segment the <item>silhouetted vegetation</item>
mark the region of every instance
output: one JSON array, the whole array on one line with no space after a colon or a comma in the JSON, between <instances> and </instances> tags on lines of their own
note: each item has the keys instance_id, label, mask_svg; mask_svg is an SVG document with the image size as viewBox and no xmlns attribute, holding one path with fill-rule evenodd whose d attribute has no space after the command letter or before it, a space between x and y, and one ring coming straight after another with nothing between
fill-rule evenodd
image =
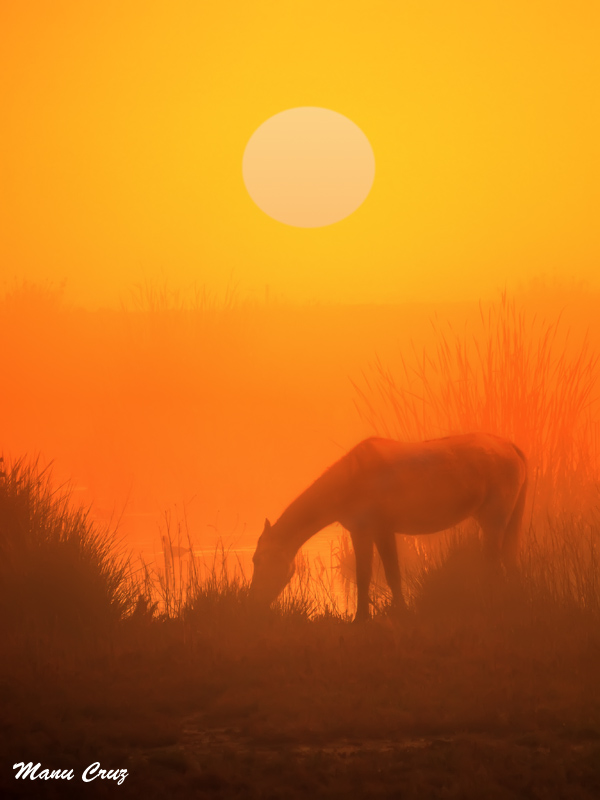
<instances>
[{"instance_id":1,"label":"silhouetted vegetation","mask_svg":"<svg viewBox=\"0 0 600 800\"><path fill-rule=\"evenodd\" d=\"M68 490L57 490L52 486L48 469L42 470L34 463L19 460L5 465L0 481L0 622L5 636L38 637L47 643L52 637L67 634L75 639L111 635L116 624L131 612L135 596L129 565L125 558L119 557L116 536L107 529L101 529L92 522L87 510L72 506Z\"/></svg>"}]
</instances>

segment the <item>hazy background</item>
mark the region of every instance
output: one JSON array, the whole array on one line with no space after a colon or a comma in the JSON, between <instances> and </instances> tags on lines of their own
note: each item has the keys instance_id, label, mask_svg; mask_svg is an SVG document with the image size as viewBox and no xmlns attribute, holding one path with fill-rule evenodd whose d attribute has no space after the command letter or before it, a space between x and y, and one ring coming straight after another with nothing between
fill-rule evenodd
<instances>
[{"instance_id":1,"label":"hazy background","mask_svg":"<svg viewBox=\"0 0 600 800\"><path fill-rule=\"evenodd\" d=\"M58 291L26 285L6 296L1 304L4 348L0 351L0 439L5 456L40 455L43 464L52 460L56 482L70 481L76 501L92 505L94 516L103 521L120 519L120 529L131 546L156 549L167 512L175 525L185 518L195 546L213 547L219 537L237 545L254 544L267 515L273 522L287 504L332 462L375 429L358 411L355 382L384 416L387 409L375 385L373 368L377 359L401 382L403 357L411 370L418 367L424 349L432 357L444 334L478 335L481 311L491 305L471 303L381 305L258 305L233 299L227 305L146 286L131 293L128 305L119 310L88 310L67 305ZM515 299L528 324L536 319L560 323L554 358L565 340L576 354L588 331L593 351L597 351L600 335L597 318L598 296L577 286L559 288L538 284Z\"/></svg>"}]
</instances>

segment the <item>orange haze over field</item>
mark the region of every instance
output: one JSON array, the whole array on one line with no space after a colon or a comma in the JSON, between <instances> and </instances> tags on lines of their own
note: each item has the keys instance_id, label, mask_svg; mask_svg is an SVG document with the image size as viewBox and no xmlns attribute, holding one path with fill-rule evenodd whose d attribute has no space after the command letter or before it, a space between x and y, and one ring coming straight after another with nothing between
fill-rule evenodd
<instances>
[{"instance_id":1,"label":"orange haze over field","mask_svg":"<svg viewBox=\"0 0 600 800\"><path fill-rule=\"evenodd\" d=\"M512 437L529 449L528 415L517 408L520 385L510 386L499 367L497 411L513 420L481 422L474 416L446 423L430 400L423 405L425 428L402 429L376 383L377 359L409 393L397 395L405 407L424 391L413 379L425 349L429 359L452 330L478 337L481 311L476 303L307 306L233 304L229 309L199 304L192 310L147 306L114 311L89 311L60 305L58 296L26 288L8 297L1 306L5 342L0 361L3 378L0 433L5 456L42 453L42 464L53 459L56 482L72 481L76 501L92 505L93 515L101 521L120 518L120 531L135 548L153 549L167 512L174 527L185 518L195 545L212 548L220 535L228 544L253 545L267 516L274 520L298 493L358 441L376 432L356 389L363 391L379 416L374 421L379 433L421 439L480 426ZM528 325L537 318L556 321L562 312L547 381L565 339L574 358L588 330L593 353L598 351L600 332L595 315L599 296L576 289L555 291L538 287L517 299ZM598 431L597 391L583 409L557 408L549 422L570 431L568 416L591 415ZM532 386L550 405L557 386L549 382L536 389ZM404 379L403 358L409 366L408 383ZM506 408L500 397L515 395ZM558 442L564 452L571 443ZM516 361L511 375L521 368Z\"/></svg>"}]
</instances>

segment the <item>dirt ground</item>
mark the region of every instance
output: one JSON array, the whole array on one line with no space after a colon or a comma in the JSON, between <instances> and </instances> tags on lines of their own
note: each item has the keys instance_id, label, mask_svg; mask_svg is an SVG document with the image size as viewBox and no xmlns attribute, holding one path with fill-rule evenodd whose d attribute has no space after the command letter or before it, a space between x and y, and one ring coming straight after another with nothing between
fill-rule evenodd
<instances>
[{"instance_id":1,"label":"dirt ground","mask_svg":"<svg viewBox=\"0 0 600 800\"><path fill-rule=\"evenodd\" d=\"M76 656L34 648L3 663L0 680L2 775L0 786L3 797L44 797L85 796L269 798L334 797L465 798L597 798L600 794L600 633L577 620L496 618L463 624L442 615L425 622L409 614L400 621L381 616L358 627L338 620L281 621L220 620L202 630L181 623L152 624L151 630L132 629L113 641L112 649L90 647ZM40 769L73 769L73 780L14 779L13 763L40 762ZM83 769L98 761L104 769L126 769L128 774L121 786L114 780L81 781Z\"/></svg>"}]
</instances>

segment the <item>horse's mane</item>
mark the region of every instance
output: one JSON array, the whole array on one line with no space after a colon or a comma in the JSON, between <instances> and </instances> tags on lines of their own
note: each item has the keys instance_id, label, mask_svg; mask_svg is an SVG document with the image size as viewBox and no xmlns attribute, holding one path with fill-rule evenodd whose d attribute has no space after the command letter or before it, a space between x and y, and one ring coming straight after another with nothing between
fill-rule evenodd
<instances>
[{"instance_id":1,"label":"horse's mane","mask_svg":"<svg viewBox=\"0 0 600 800\"><path fill-rule=\"evenodd\" d=\"M344 503L352 491L355 483L366 470L380 461L372 445L374 439L365 439L328 468L283 511L276 524L287 527L299 529L314 525Z\"/></svg>"}]
</instances>

